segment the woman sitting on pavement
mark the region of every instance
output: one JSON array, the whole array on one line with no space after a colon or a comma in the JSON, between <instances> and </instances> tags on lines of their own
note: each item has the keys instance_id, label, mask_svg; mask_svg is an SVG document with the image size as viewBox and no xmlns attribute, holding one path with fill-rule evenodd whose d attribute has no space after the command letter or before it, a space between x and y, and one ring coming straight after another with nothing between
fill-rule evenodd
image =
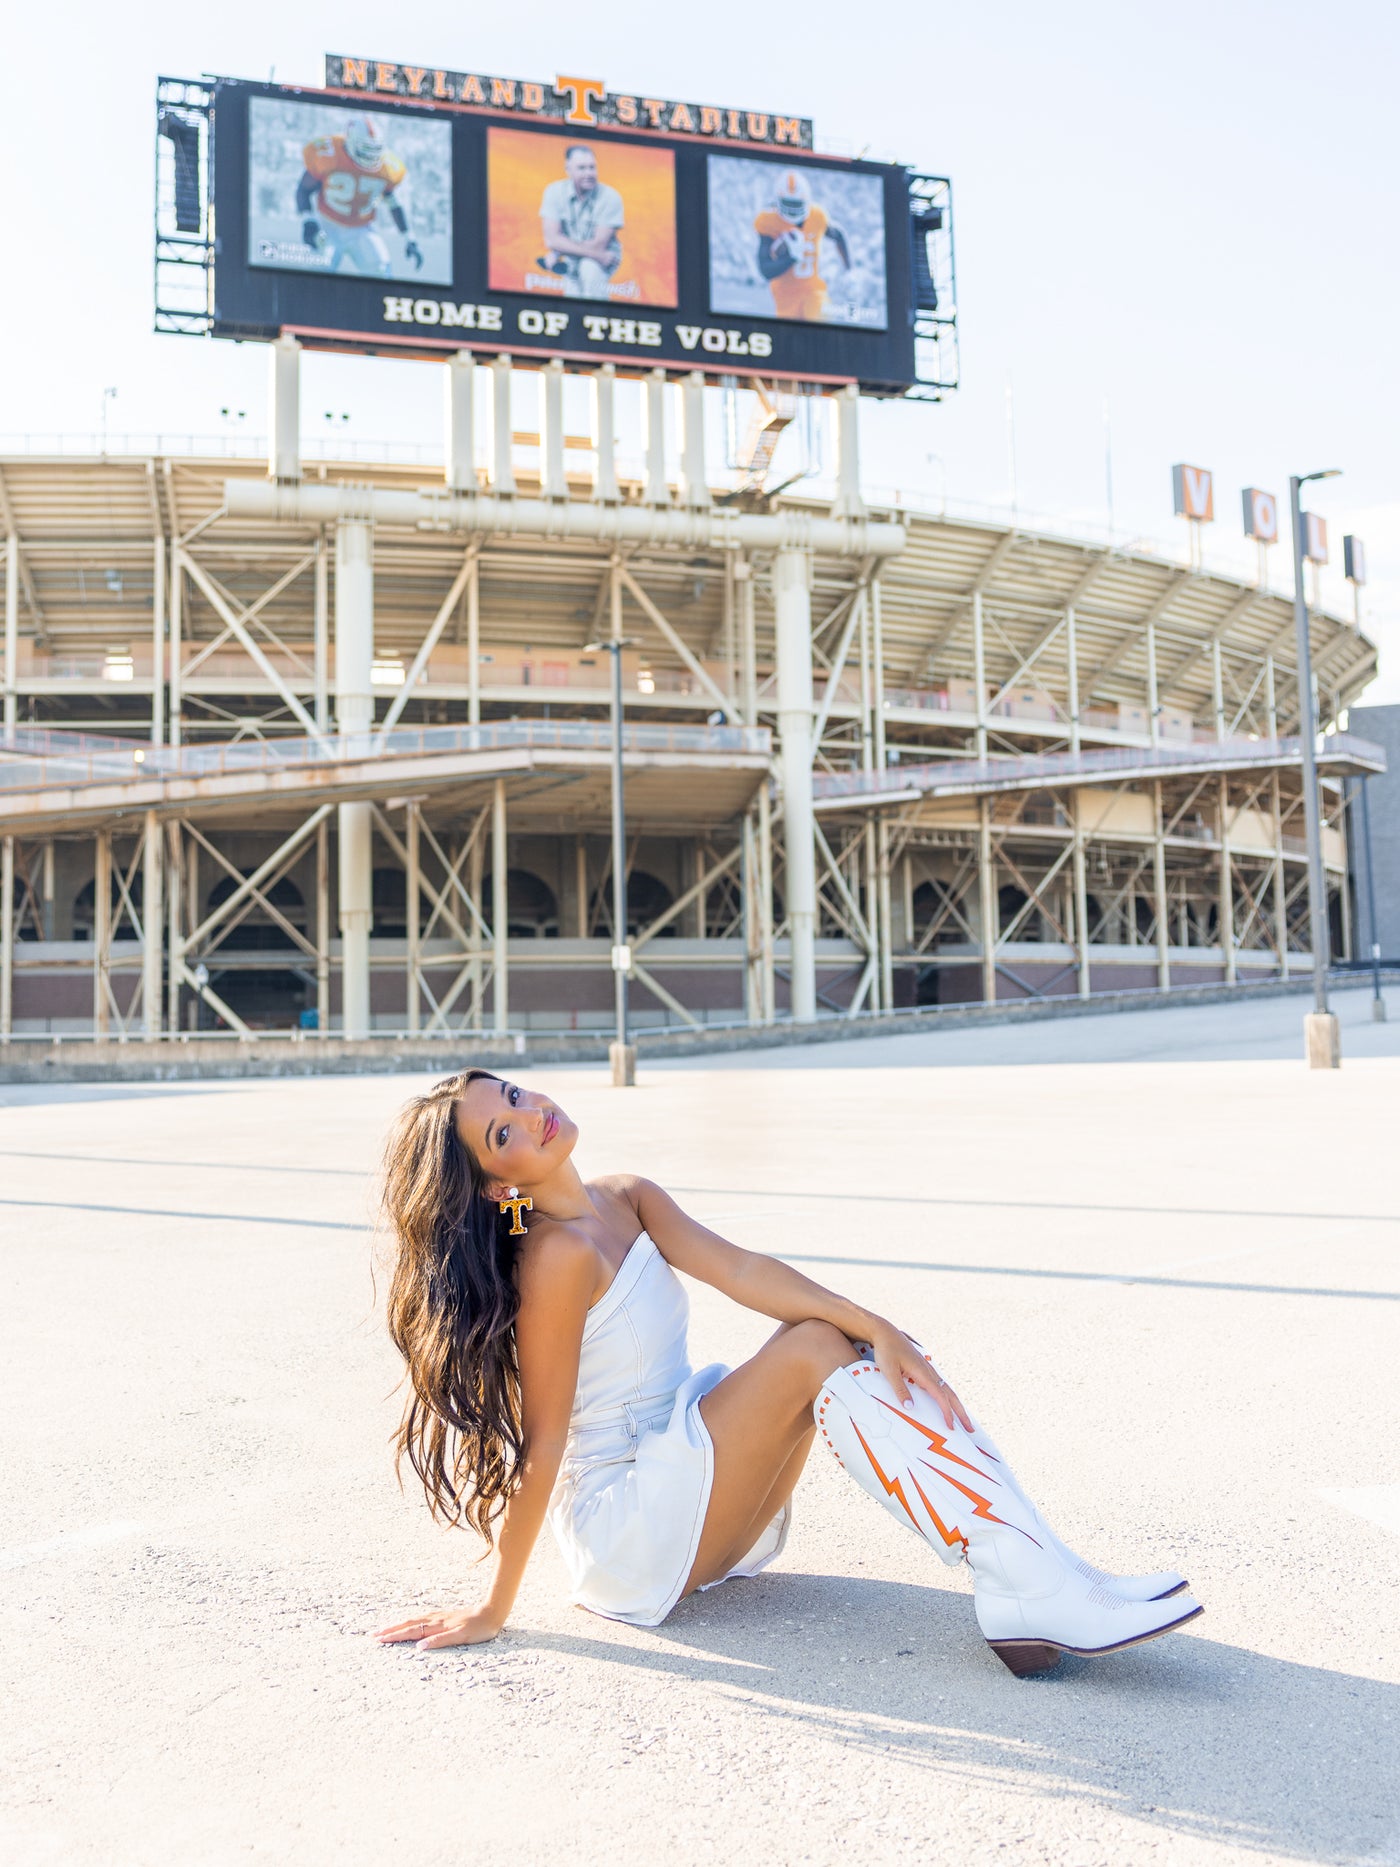
<instances>
[{"instance_id":1,"label":"woman sitting on pavement","mask_svg":"<svg viewBox=\"0 0 1400 1867\"><path fill-rule=\"evenodd\" d=\"M736 1248L685 1214L661 1187L632 1175L583 1182L572 1159L579 1129L550 1097L470 1069L408 1103L387 1145L385 1203L397 1246L388 1305L390 1332L406 1363L410 1393L397 1442L424 1484L433 1513L476 1529L495 1551L489 1582L477 1607L423 1612L378 1634L425 1650L490 1640L505 1626L540 1529L548 1515L573 1580L573 1601L604 1616L651 1627L688 1593L764 1569L784 1546L795 1485L818 1432L850 1477L948 1562L970 1564L977 1621L988 1644L1018 1676L1052 1667L1063 1653L1105 1655L1169 1632L1203 1612L1174 1571L1129 1577L1103 1573L1059 1542L988 1436L908 1334L775 1259ZM677 1270L781 1324L755 1356L732 1372L717 1364L692 1372L687 1355L688 1305Z\"/></svg>"}]
</instances>

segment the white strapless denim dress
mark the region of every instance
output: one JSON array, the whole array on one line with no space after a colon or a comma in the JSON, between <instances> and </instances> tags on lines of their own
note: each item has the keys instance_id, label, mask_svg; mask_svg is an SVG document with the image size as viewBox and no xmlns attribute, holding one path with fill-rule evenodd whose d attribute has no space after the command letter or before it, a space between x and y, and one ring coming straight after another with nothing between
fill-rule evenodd
<instances>
[{"instance_id":1,"label":"white strapless denim dress","mask_svg":"<svg viewBox=\"0 0 1400 1867\"><path fill-rule=\"evenodd\" d=\"M572 1579L574 1602L606 1617L646 1626L660 1624L680 1597L695 1559L713 1482L713 1445L700 1413L699 1400L729 1372L721 1363L692 1372L687 1353L688 1300L679 1280L645 1232L634 1243L608 1290L587 1315L567 1444L550 1504L550 1521ZM751 1576L767 1566L784 1547L791 1507L779 1514L729 1576Z\"/></svg>"}]
</instances>

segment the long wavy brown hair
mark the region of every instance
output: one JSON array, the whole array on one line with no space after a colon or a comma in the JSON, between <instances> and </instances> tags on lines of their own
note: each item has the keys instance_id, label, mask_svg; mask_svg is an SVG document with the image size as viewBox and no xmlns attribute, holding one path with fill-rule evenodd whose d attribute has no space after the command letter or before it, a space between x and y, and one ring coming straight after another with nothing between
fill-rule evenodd
<instances>
[{"instance_id":1,"label":"long wavy brown hair","mask_svg":"<svg viewBox=\"0 0 1400 1867\"><path fill-rule=\"evenodd\" d=\"M494 1522L518 1484L524 1441L514 1329L519 1303L514 1274L516 1252L507 1221L484 1193L486 1174L458 1133L455 1107L470 1083L493 1073L468 1068L407 1103L390 1132L384 1157L383 1208L395 1244L387 1307L388 1332L406 1363L407 1400L394 1443L400 1476L405 1455L423 1484L433 1516L453 1526L471 1525L492 1545Z\"/></svg>"}]
</instances>

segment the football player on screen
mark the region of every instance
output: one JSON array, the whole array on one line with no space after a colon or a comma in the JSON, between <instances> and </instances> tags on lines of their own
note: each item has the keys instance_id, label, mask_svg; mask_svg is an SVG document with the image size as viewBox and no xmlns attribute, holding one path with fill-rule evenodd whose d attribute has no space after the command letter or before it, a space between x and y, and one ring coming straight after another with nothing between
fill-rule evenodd
<instances>
[{"instance_id":1,"label":"football player on screen","mask_svg":"<svg viewBox=\"0 0 1400 1867\"><path fill-rule=\"evenodd\" d=\"M375 224L384 205L404 243L404 258L420 270L423 264L422 250L409 235L408 221L401 203L392 197L407 173L402 159L386 148L374 117L352 118L343 132L317 138L304 146L305 169L296 193L297 212L303 217L302 236L305 246L329 254L329 270L336 271L346 258L362 274L389 276L391 263L388 249Z\"/></svg>"},{"instance_id":2,"label":"football player on screen","mask_svg":"<svg viewBox=\"0 0 1400 1867\"><path fill-rule=\"evenodd\" d=\"M754 225L759 236L758 266L772 293L776 317L806 321L822 321L825 315L829 287L821 271L823 238L830 240L846 272L851 268L849 247L845 234L813 200L807 178L796 169L781 172L776 199L757 216Z\"/></svg>"}]
</instances>

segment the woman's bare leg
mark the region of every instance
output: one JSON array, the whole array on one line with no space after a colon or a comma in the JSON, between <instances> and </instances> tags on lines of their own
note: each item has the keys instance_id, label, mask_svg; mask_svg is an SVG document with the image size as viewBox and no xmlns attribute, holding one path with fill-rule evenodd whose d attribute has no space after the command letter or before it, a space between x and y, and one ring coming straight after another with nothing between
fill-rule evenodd
<instances>
[{"instance_id":1,"label":"woman's bare leg","mask_svg":"<svg viewBox=\"0 0 1400 1867\"><path fill-rule=\"evenodd\" d=\"M812 1402L832 1370L859 1358L853 1344L833 1325L814 1320L781 1329L753 1358L725 1378L701 1400L700 1410L714 1447L714 1479L704 1526L685 1592L725 1575L751 1546L790 1495L813 1440Z\"/></svg>"}]
</instances>

